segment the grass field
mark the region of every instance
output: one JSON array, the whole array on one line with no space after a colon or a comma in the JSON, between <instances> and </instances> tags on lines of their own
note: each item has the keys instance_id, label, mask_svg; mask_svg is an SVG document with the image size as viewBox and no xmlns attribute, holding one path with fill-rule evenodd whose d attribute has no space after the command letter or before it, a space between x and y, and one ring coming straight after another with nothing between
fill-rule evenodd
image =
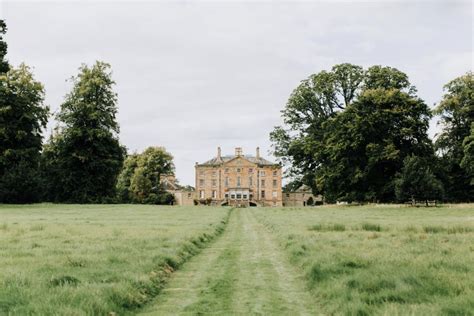
<instances>
[{"instance_id":1,"label":"grass field","mask_svg":"<svg viewBox=\"0 0 474 316\"><path fill-rule=\"evenodd\" d=\"M112 311L118 314L133 312L153 298L163 286L169 274L202 247L223 229L223 224L228 215L228 210L220 208L168 207L130 205L56 205L10 206L0 206L0 315L6 314L25 315L29 314L52 315L105 315Z\"/></svg>"},{"instance_id":2,"label":"grass field","mask_svg":"<svg viewBox=\"0 0 474 316\"><path fill-rule=\"evenodd\" d=\"M0 314L25 315L105 315L113 312L119 315L143 313L151 315L206 315L210 314L267 315L474 315L474 204L431 208L416 208L392 206L326 206L310 208L257 208L235 209L204 207L169 207L126 205L34 205L30 206L0 206Z\"/></svg>"},{"instance_id":3,"label":"grass field","mask_svg":"<svg viewBox=\"0 0 474 316\"><path fill-rule=\"evenodd\" d=\"M417 208L386 206L352 207L323 207L300 209L255 209L256 217L274 234L294 265L298 266L304 273L314 304L319 306L321 314L370 315L474 315L474 205L431 208Z\"/></svg>"}]
</instances>

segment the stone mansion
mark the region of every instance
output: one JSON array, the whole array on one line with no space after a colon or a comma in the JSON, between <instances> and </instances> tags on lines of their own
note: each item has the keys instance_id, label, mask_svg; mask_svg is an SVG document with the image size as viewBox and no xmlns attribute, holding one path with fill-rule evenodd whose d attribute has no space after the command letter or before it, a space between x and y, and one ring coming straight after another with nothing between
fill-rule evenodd
<instances>
[{"instance_id":1,"label":"stone mansion","mask_svg":"<svg viewBox=\"0 0 474 316\"><path fill-rule=\"evenodd\" d=\"M282 170L280 165L269 161L260 156L259 148L256 149L255 156L251 155L244 155L241 147L235 148L235 155L222 155L220 147L217 150L217 156L203 163L196 163L195 167L196 191L196 199L202 202L209 201L213 205L246 206L282 206Z\"/></svg>"}]
</instances>

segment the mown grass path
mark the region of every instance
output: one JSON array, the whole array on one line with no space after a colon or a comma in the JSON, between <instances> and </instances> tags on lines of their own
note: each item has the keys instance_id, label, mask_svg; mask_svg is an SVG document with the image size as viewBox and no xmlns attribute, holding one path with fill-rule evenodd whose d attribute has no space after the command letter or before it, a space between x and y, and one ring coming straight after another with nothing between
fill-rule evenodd
<instances>
[{"instance_id":1,"label":"mown grass path","mask_svg":"<svg viewBox=\"0 0 474 316\"><path fill-rule=\"evenodd\" d=\"M156 301L143 311L146 314L154 315L237 314L263 314L304 315L317 314L317 310L310 304L311 300L307 292L303 281L288 263L287 259L264 226L255 219L250 209L239 209L233 211L226 229L219 239L188 262L173 276L168 285L159 296Z\"/></svg>"}]
</instances>

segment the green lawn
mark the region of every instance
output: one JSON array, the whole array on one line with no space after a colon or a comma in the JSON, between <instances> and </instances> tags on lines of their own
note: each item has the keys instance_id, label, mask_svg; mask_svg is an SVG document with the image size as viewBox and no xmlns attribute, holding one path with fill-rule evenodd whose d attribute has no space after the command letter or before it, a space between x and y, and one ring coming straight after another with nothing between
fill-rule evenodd
<instances>
[{"instance_id":1,"label":"green lawn","mask_svg":"<svg viewBox=\"0 0 474 316\"><path fill-rule=\"evenodd\" d=\"M319 306L321 314L367 315L372 314L395 315L474 315L474 204L433 208L418 208L390 206L339 207L329 206L300 209L282 208L255 209L255 215L275 236L293 264L303 271L314 304Z\"/></svg>"},{"instance_id":2,"label":"green lawn","mask_svg":"<svg viewBox=\"0 0 474 316\"><path fill-rule=\"evenodd\" d=\"M17 206L0 205L0 314L24 315L28 314L59 315L107 314L112 311L121 314L134 311L152 299L163 286L168 275L221 231L228 216L228 210L223 208L167 207L131 205L45 205Z\"/></svg>"}]
</instances>

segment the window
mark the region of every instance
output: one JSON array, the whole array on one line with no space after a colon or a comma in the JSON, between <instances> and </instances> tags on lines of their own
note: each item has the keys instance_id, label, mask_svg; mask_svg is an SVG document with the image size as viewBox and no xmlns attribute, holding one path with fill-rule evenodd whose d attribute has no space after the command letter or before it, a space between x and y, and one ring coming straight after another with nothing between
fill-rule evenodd
<instances>
[{"instance_id":1,"label":"window","mask_svg":"<svg viewBox=\"0 0 474 316\"><path fill-rule=\"evenodd\" d=\"M225 168L224 172L227 173L229 172L229 168Z\"/></svg>"},{"instance_id":2,"label":"window","mask_svg":"<svg viewBox=\"0 0 474 316\"><path fill-rule=\"evenodd\" d=\"M265 171L263 170L260 171L260 176L265 176Z\"/></svg>"},{"instance_id":3,"label":"window","mask_svg":"<svg viewBox=\"0 0 474 316\"><path fill-rule=\"evenodd\" d=\"M228 199L229 195L228 193L225 193L225 199Z\"/></svg>"},{"instance_id":4,"label":"window","mask_svg":"<svg viewBox=\"0 0 474 316\"><path fill-rule=\"evenodd\" d=\"M273 198L277 198L277 191L273 191L272 194L272 196Z\"/></svg>"},{"instance_id":5,"label":"window","mask_svg":"<svg viewBox=\"0 0 474 316\"><path fill-rule=\"evenodd\" d=\"M265 181L263 178L261 181L261 186L264 187L265 187Z\"/></svg>"},{"instance_id":6,"label":"window","mask_svg":"<svg viewBox=\"0 0 474 316\"><path fill-rule=\"evenodd\" d=\"M247 200L247 194L243 194L243 199L246 200Z\"/></svg>"},{"instance_id":7,"label":"window","mask_svg":"<svg viewBox=\"0 0 474 316\"><path fill-rule=\"evenodd\" d=\"M215 199L217 198L217 192L218 191L214 190L212 192L212 198Z\"/></svg>"},{"instance_id":8,"label":"window","mask_svg":"<svg viewBox=\"0 0 474 316\"><path fill-rule=\"evenodd\" d=\"M277 176L278 173L277 170L274 170L273 172L273 176Z\"/></svg>"},{"instance_id":9,"label":"window","mask_svg":"<svg viewBox=\"0 0 474 316\"><path fill-rule=\"evenodd\" d=\"M249 177L249 187L253 186L253 178L251 177Z\"/></svg>"},{"instance_id":10,"label":"window","mask_svg":"<svg viewBox=\"0 0 474 316\"><path fill-rule=\"evenodd\" d=\"M253 173L253 168L249 168L248 171L249 173Z\"/></svg>"},{"instance_id":11,"label":"window","mask_svg":"<svg viewBox=\"0 0 474 316\"><path fill-rule=\"evenodd\" d=\"M241 178L239 177L237 177L237 187L240 187L241 185Z\"/></svg>"},{"instance_id":12,"label":"window","mask_svg":"<svg viewBox=\"0 0 474 316\"><path fill-rule=\"evenodd\" d=\"M228 187L229 185L229 179L227 176L225 179L225 187Z\"/></svg>"},{"instance_id":13,"label":"window","mask_svg":"<svg viewBox=\"0 0 474 316\"><path fill-rule=\"evenodd\" d=\"M212 187L216 187L217 183L217 180L216 179L212 179Z\"/></svg>"},{"instance_id":14,"label":"window","mask_svg":"<svg viewBox=\"0 0 474 316\"><path fill-rule=\"evenodd\" d=\"M242 197L242 195L238 193L236 195L236 199L241 199Z\"/></svg>"},{"instance_id":15,"label":"window","mask_svg":"<svg viewBox=\"0 0 474 316\"><path fill-rule=\"evenodd\" d=\"M205 185L205 183L204 179L200 179L199 182L199 184L201 187Z\"/></svg>"},{"instance_id":16,"label":"window","mask_svg":"<svg viewBox=\"0 0 474 316\"><path fill-rule=\"evenodd\" d=\"M200 199L204 199L205 197L205 195L204 190L201 190L200 193Z\"/></svg>"},{"instance_id":17,"label":"window","mask_svg":"<svg viewBox=\"0 0 474 316\"><path fill-rule=\"evenodd\" d=\"M192 196L192 194L190 193L188 193L188 198L191 198Z\"/></svg>"},{"instance_id":18,"label":"window","mask_svg":"<svg viewBox=\"0 0 474 316\"><path fill-rule=\"evenodd\" d=\"M273 181L273 187L276 188L277 186L277 182L278 182L275 178Z\"/></svg>"},{"instance_id":19,"label":"window","mask_svg":"<svg viewBox=\"0 0 474 316\"><path fill-rule=\"evenodd\" d=\"M217 176L217 172L215 171L213 171L212 174L213 177L216 177Z\"/></svg>"},{"instance_id":20,"label":"window","mask_svg":"<svg viewBox=\"0 0 474 316\"><path fill-rule=\"evenodd\" d=\"M240 173L241 172L241 168L237 168L237 173Z\"/></svg>"},{"instance_id":21,"label":"window","mask_svg":"<svg viewBox=\"0 0 474 316\"><path fill-rule=\"evenodd\" d=\"M235 199L235 194L231 194L231 199Z\"/></svg>"},{"instance_id":22,"label":"window","mask_svg":"<svg viewBox=\"0 0 474 316\"><path fill-rule=\"evenodd\" d=\"M290 194L286 194L286 197L290 197Z\"/></svg>"},{"instance_id":23,"label":"window","mask_svg":"<svg viewBox=\"0 0 474 316\"><path fill-rule=\"evenodd\" d=\"M265 198L265 190L262 190L261 193L261 198Z\"/></svg>"}]
</instances>

